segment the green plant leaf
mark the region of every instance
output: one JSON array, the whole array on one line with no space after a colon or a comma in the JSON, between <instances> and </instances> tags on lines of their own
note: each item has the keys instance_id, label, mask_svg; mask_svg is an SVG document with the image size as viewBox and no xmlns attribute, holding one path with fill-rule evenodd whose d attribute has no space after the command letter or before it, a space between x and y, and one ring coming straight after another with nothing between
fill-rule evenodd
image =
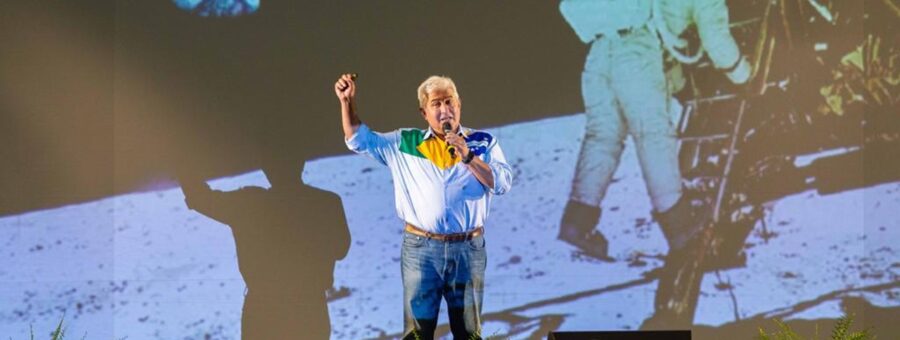
<instances>
[{"instance_id":1,"label":"green plant leaf","mask_svg":"<svg viewBox=\"0 0 900 340\"><path fill-rule=\"evenodd\" d=\"M839 318L836 323L832 331L832 340L845 340L849 330L850 326L852 323L852 316L846 315Z\"/></svg>"},{"instance_id":2,"label":"green plant leaf","mask_svg":"<svg viewBox=\"0 0 900 340\"><path fill-rule=\"evenodd\" d=\"M64 322L65 315L63 315L58 324L56 328L51 334L51 340L62 340L64 336L65 330L63 326Z\"/></svg>"}]
</instances>

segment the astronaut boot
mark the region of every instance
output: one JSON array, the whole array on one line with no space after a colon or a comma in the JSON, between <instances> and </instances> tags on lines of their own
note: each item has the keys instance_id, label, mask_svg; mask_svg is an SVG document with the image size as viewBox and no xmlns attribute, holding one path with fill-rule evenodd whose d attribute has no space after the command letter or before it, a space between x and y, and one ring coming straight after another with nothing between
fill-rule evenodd
<instances>
[{"instance_id":1,"label":"astronaut boot","mask_svg":"<svg viewBox=\"0 0 900 340\"><path fill-rule=\"evenodd\" d=\"M682 195L682 197L670 208L664 212L653 212L654 219L657 221L665 237L669 247L669 255L677 254L683 251L689 243L697 237L701 231L708 227L712 220L712 211L708 205L695 206L692 199L687 195Z\"/></svg>"},{"instance_id":2,"label":"astronaut boot","mask_svg":"<svg viewBox=\"0 0 900 340\"><path fill-rule=\"evenodd\" d=\"M563 241L577 248L578 250L591 257L606 261L614 260L608 256L608 241L600 232L595 229L599 221L602 210L598 207L590 206L573 200L569 200L565 208L560 225L558 239Z\"/></svg>"},{"instance_id":3,"label":"astronaut boot","mask_svg":"<svg viewBox=\"0 0 900 340\"><path fill-rule=\"evenodd\" d=\"M654 314L641 324L641 329L689 329L692 324L704 272L702 265L705 256L709 251L712 239L711 214L710 208L705 206L697 207L693 206L690 199L683 196L673 207L663 213L653 213L667 240L670 248L665 260L665 265L658 273L658 285L654 301Z\"/></svg>"}]
</instances>

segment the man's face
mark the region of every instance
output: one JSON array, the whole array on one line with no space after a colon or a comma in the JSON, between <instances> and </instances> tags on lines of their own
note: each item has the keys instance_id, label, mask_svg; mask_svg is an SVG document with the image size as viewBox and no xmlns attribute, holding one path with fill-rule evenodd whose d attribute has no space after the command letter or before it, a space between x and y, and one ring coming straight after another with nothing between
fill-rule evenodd
<instances>
[{"instance_id":1,"label":"man's face","mask_svg":"<svg viewBox=\"0 0 900 340\"><path fill-rule=\"evenodd\" d=\"M461 112L460 110L461 106L460 101L455 98L452 91L448 89L436 89L428 93L428 97L424 108L420 108L424 118L433 131L440 135L444 135L442 127L445 122L449 122L453 131L457 131L459 125Z\"/></svg>"}]
</instances>

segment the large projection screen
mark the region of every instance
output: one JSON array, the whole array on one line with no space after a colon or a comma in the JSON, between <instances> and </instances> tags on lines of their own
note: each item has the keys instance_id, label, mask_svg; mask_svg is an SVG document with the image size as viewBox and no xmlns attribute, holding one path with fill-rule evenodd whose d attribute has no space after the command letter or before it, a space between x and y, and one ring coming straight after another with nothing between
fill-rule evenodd
<instances>
[{"instance_id":1,"label":"large projection screen","mask_svg":"<svg viewBox=\"0 0 900 340\"><path fill-rule=\"evenodd\" d=\"M340 73L357 72L359 116L375 131L426 127L414 92L421 81L433 74L451 76L460 90L463 125L489 132L500 142L514 175L512 190L494 198L484 231L488 256L481 335L494 339L541 339L554 331L639 330L664 313L654 302L690 289L684 304L693 339L754 338L761 328L776 331L778 319L802 334L827 334L840 316L854 315L854 329L867 329L888 340L900 332L900 96L900 0L511 0L480 2L414 1L38 0L0 3L0 338L46 337L62 320L68 337L92 339L304 339L323 331L335 339L392 339L404 336L400 252L403 223L397 216L390 169L346 149L333 85ZM653 160L660 152L638 135L645 116L655 114L675 130L678 149L663 155L676 157L684 194L710 212L711 241L694 283L666 280L669 245L654 209L652 173L673 169ZM595 171L584 160L603 155L581 149L614 123L622 126L606 189L595 186L603 215L593 229L608 240L608 259L599 259L557 238L567 203L579 184L576 173ZM452 339L444 307L436 336ZM634 86L648 78L659 79L658 86ZM660 107L648 104L654 96L665 99Z\"/></svg>"}]
</instances>

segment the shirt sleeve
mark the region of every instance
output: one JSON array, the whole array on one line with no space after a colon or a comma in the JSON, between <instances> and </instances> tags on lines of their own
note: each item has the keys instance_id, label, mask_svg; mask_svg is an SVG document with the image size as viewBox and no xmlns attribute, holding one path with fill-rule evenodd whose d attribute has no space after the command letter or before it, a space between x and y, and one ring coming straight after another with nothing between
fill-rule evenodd
<instances>
[{"instance_id":1,"label":"shirt sleeve","mask_svg":"<svg viewBox=\"0 0 900 340\"><path fill-rule=\"evenodd\" d=\"M491 170L494 182L493 188L490 188L490 192L495 195L501 195L507 192L511 188L512 182L512 168L509 166L497 140L494 139L488 150L489 156L488 165Z\"/></svg>"},{"instance_id":2,"label":"shirt sleeve","mask_svg":"<svg viewBox=\"0 0 900 340\"><path fill-rule=\"evenodd\" d=\"M375 132L369 129L367 125L361 124L354 135L344 141L349 149L356 153L365 155L375 160L384 165L387 165L388 160L392 151L395 147L399 140L397 131L386 133Z\"/></svg>"}]
</instances>

